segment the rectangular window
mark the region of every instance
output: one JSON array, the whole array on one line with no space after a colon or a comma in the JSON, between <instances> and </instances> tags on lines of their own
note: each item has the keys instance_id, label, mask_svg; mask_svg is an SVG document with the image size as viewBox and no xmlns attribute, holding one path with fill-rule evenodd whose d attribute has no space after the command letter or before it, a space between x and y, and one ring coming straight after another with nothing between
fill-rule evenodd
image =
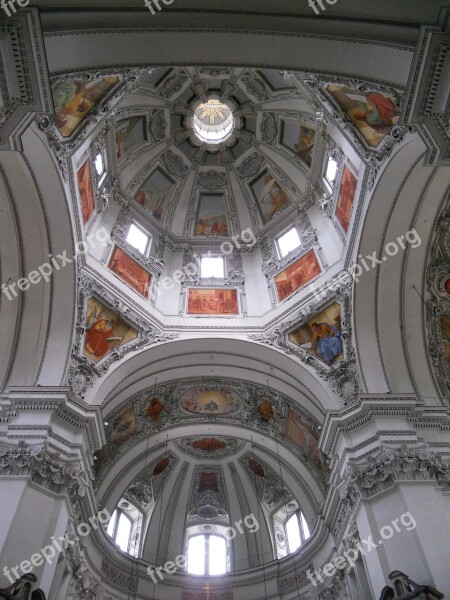
<instances>
[{"instance_id":1,"label":"rectangular window","mask_svg":"<svg viewBox=\"0 0 450 600\"><path fill-rule=\"evenodd\" d=\"M212 278L225 279L225 264L224 257L220 256L201 256L200 275L201 278Z\"/></svg>"},{"instance_id":2,"label":"rectangular window","mask_svg":"<svg viewBox=\"0 0 450 600\"><path fill-rule=\"evenodd\" d=\"M133 223L130 226L126 239L127 242L145 256L148 256L151 240L151 236L147 233L140 227Z\"/></svg>"},{"instance_id":3,"label":"rectangular window","mask_svg":"<svg viewBox=\"0 0 450 600\"><path fill-rule=\"evenodd\" d=\"M98 176L101 177L105 172L105 162L103 152L100 152L96 155L95 160L95 168Z\"/></svg>"},{"instance_id":4,"label":"rectangular window","mask_svg":"<svg viewBox=\"0 0 450 600\"><path fill-rule=\"evenodd\" d=\"M292 251L299 247L301 244L299 236L296 228L293 227L276 239L279 253L281 258L283 258Z\"/></svg>"},{"instance_id":5,"label":"rectangular window","mask_svg":"<svg viewBox=\"0 0 450 600\"><path fill-rule=\"evenodd\" d=\"M326 184L330 191L332 191L337 174L338 164L336 160L330 156L328 159L324 179Z\"/></svg>"}]
</instances>

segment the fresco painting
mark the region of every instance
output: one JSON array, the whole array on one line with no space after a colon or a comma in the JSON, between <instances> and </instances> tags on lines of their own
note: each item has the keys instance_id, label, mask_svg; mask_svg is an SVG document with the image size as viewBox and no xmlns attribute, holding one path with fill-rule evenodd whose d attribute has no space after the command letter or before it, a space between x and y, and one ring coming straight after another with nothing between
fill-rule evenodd
<instances>
[{"instance_id":1,"label":"fresco painting","mask_svg":"<svg viewBox=\"0 0 450 600\"><path fill-rule=\"evenodd\" d=\"M336 217L346 233L348 232L352 212L358 181L356 177L346 165L343 171L336 208Z\"/></svg>"},{"instance_id":2,"label":"fresco painting","mask_svg":"<svg viewBox=\"0 0 450 600\"><path fill-rule=\"evenodd\" d=\"M226 415L236 413L241 407L241 402L238 396L231 390L227 388L221 388L212 390L207 387L199 387L190 390L183 395L180 401L180 407L189 413L203 415Z\"/></svg>"},{"instance_id":3,"label":"fresco painting","mask_svg":"<svg viewBox=\"0 0 450 600\"><path fill-rule=\"evenodd\" d=\"M203 438L196 440L192 442L192 446L197 449L205 451L215 451L226 448L226 443L223 441L213 437L208 438Z\"/></svg>"},{"instance_id":4,"label":"fresco painting","mask_svg":"<svg viewBox=\"0 0 450 600\"><path fill-rule=\"evenodd\" d=\"M282 120L281 143L290 150L303 161L306 165L310 167L312 163L312 154L314 146L316 130L297 121L289 119L287 120Z\"/></svg>"},{"instance_id":5,"label":"fresco painting","mask_svg":"<svg viewBox=\"0 0 450 600\"><path fill-rule=\"evenodd\" d=\"M200 474L200 479L198 489L198 493L205 491L210 491L214 492L218 494L219 492L217 477L217 474L213 472L204 472Z\"/></svg>"},{"instance_id":6,"label":"fresco painting","mask_svg":"<svg viewBox=\"0 0 450 600\"><path fill-rule=\"evenodd\" d=\"M89 158L87 159L77 172L77 182L82 214L83 224L86 225L95 210L95 202Z\"/></svg>"},{"instance_id":7,"label":"fresco painting","mask_svg":"<svg viewBox=\"0 0 450 600\"><path fill-rule=\"evenodd\" d=\"M274 277L274 281L278 296L280 302L308 283L308 282L321 273L321 269L314 250L311 250Z\"/></svg>"},{"instance_id":8,"label":"fresco painting","mask_svg":"<svg viewBox=\"0 0 450 600\"><path fill-rule=\"evenodd\" d=\"M70 79L58 83L52 91L56 116L55 118L57 127L63 137L69 137L86 117L111 90L119 81L119 77L115 76L103 77L88 81L84 80Z\"/></svg>"},{"instance_id":9,"label":"fresco painting","mask_svg":"<svg viewBox=\"0 0 450 600\"><path fill-rule=\"evenodd\" d=\"M327 90L335 100L339 106L343 109L369 146L376 147L381 143L392 127L399 122L401 112L399 108L389 96L380 92L370 91L362 91L339 85L332 84L327 87Z\"/></svg>"},{"instance_id":10,"label":"fresco painting","mask_svg":"<svg viewBox=\"0 0 450 600\"><path fill-rule=\"evenodd\" d=\"M117 158L121 159L133 149L141 144L146 140L145 135L145 119L142 117L135 117L118 122L116 125L115 134L115 138Z\"/></svg>"},{"instance_id":11,"label":"fresco painting","mask_svg":"<svg viewBox=\"0 0 450 600\"><path fill-rule=\"evenodd\" d=\"M301 347L317 358L329 365L344 359L341 326L341 307L339 303L334 303L320 312L303 325L289 333L289 340L293 343Z\"/></svg>"},{"instance_id":12,"label":"fresco painting","mask_svg":"<svg viewBox=\"0 0 450 600\"><path fill-rule=\"evenodd\" d=\"M132 258L119 247L117 245L114 249L108 266L116 275L140 294L146 298L148 297L148 292L151 279L151 275Z\"/></svg>"},{"instance_id":13,"label":"fresco painting","mask_svg":"<svg viewBox=\"0 0 450 600\"><path fill-rule=\"evenodd\" d=\"M160 402L159 398L156 397L151 399L147 408L146 413L151 420L155 422L159 421L161 414L165 409L164 405Z\"/></svg>"},{"instance_id":14,"label":"fresco painting","mask_svg":"<svg viewBox=\"0 0 450 600\"><path fill-rule=\"evenodd\" d=\"M288 206L291 202L287 193L280 183L267 171L251 184L251 187L262 216L264 224L268 223L278 212Z\"/></svg>"},{"instance_id":15,"label":"fresco painting","mask_svg":"<svg viewBox=\"0 0 450 600\"><path fill-rule=\"evenodd\" d=\"M115 418L111 426L109 434L109 441L116 447L120 446L136 433L136 420L133 406L130 407Z\"/></svg>"},{"instance_id":16,"label":"fresco painting","mask_svg":"<svg viewBox=\"0 0 450 600\"><path fill-rule=\"evenodd\" d=\"M88 358L95 363L99 361L108 355L115 349L137 338L139 332L120 318L113 312L96 299L92 297L87 300L86 325L86 330L84 344L84 356Z\"/></svg>"},{"instance_id":17,"label":"fresco painting","mask_svg":"<svg viewBox=\"0 0 450 600\"><path fill-rule=\"evenodd\" d=\"M318 447L318 439L312 431L302 420L298 414L291 410L290 410L286 421L285 436L294 444L304 452L304 453L315 466L321 471L323 467L322 462L321 453Z\"/></svg>"},{"instance_id":18,"label":"fresco painting","mask_svg":"<svg viewBox=\"0 0 450 600\"><path fill-rule=\"evenodd\" d=\"M195 229L195 235L211 235L228 236L228 227L225 206L225 200L223 195L219 194L201 194Z\"/></svg>"},{"instance_id":19,"label":"fresco painting","mask_svg":"<svg viewBox=\"0 0 450 600\"><path fill-rule=\"evenodd\" d=\"M237 289L199 289L189 288L188 293L187 314L198 315L239 315Z\"/></svg>"},{"instance_id":20,"label":"fresco painting","mask_svg":"<svg viewBox=\"0 0 450 600\"><path fill-rule=\"evenodd\" d=\"M152 217L159 221L162 219L165 210L175 187L175 183L158 168L143 184L135 194L134 200L146 209Z\"/></svg>"}]
</instances>

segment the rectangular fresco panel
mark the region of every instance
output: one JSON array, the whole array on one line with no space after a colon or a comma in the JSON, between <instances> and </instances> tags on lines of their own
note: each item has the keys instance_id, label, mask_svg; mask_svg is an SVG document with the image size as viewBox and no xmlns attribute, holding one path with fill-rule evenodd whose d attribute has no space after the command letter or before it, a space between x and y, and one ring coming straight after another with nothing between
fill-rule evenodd
<instances>
[{"instance_id":1,"label":"rectangular fresco panel","mask_svg":"<svg viewBox=\"0 0 450 600\"><path fill-rule=\"evenodd\" d=\"M196 289L190 288L188 291L188 299L187 314L204 315L239 315L237 289Z\"/></svg>"},{"instance_id":2,"label":"rectangular fresco panel","mask_svg":"<svg viewBox=\"0 0 450 600\"><path fill-rule=\"evenodd\" d=\"M115 138L117 157L119 160L123 157L132 149L143 143L146 140L145 135L145 119L141 117L136 117L120 121L116 126Z\"/></svg>"},{"instance_id":3,"label":"rectangular fresco panel","mask_svg":"<svg viewBox=\"0 0 450 600\"><path fill-rule=\"evenodd\" d=\"M341 334L341 307L339 303L334 303L313 317L308 322L289 333L289 340L293 343L301 347L306 350L311 354L329 365L344 358L343 351L343 346Z\"/></svg>"},{"instance_id":4,"label":"rectangular fresco panel","mask_svg":"<svg viewBox=\"0 0 450 600\"><path fill-rule=\"evenodd\" d=\"M293 152L310 167L312 163L312 155L315 139L315 130L308 126L304 125L297 121L288 119L282 121L281 143Z\"/></svg>"},{"instance_id":5,"label":"rectangular fresco panel","mask_svg":"<svg viewBox=\"0 0 450 600\"><path fill-rule=\"evenodd\" d=\"M319 470L322 469L322 464L321 453L318 447L318 439L312 431L302 420L298 414L291 410L290 409L286 423L285 436L294 444L304 452L304 453L309 459Z\"/></svg>"},{"instance_id":6,"label":"rectangular fresco panel","mask_svg":"<svg viewBox=\"0 0 450 600\"><path fill-rule=\"evenodd\" d=\"M225 197L221 194L201 194L200 199L195 230L195 235L210 235L214 234L224 236L228 236L228 228L225 205Z\"/></svg>"},{"instance_id":7,"label":"rectangular fresco panel","mask_svg":"<svg viewBox=\"0 0 450 600\"><path fill-rule=\"evenodd\" d=\"M151 216L160 221L163 215L165 209L171 196L175 186L174 182L158 168L143 184L134 196L134 200L150 212Z\"/></svg>"},{"instance_id":8,"label":"rectangular fresco panel","mask_svg":"<svg viewBox=\"0 0 450 600\"><path fill-rule=\"evenodd\" d=\"M287 193L278 181L267 171L251 184L251 187L262 216L264 224L268 222L281 210L289 205L291 201Z\"/></svg>"},{"instance_id":9,"label":"rectangular fresco panel","mask_svg":"<svg viewBox=\"0 0 450 600\"><path fill-rule=\"evenodd\" d=\"M321 273L321 268L319 264L314 250L312 249L274 277L274 281L278 296L280 302L308 283L313 278Z\"/></svg>"},{"instance_id":10,"label":"rectangular fresco panel","mask_svg":"<svg viewBox=\"0 0 450 600\"><path fill-rule=\"evenodd\" d=\"M63 137L69 137L86 117L119 81L119 77L115 76L97 78L90 81L71 79L63 81L56 85L52 91L55 108L57 127Z\"/></svg>"},{"instance_id":11,"label":"rectangular fresco panel","mask_svg":"<svg viewBox=\"0 0 450 600\"><path fill-rule=\"evenodd\" d=\"M123 251L120 247L116 246L114 249L108 266L117 276L143 296L146 298L148 297L148 292L151 279L151 275L131 257Z\"/></svg>"},{"instance_id":12,"label":"rectangular fresco panel","mask_svg":"<svg viewBox=\"0 0 450 600\"><path fill-rule=\"evenodd\" d=\"M356 177L349 168L345 165L343 172L342 178L339 191L338 200L336 206L336 217L346 233L348 232L355 196L358 181Z\"/></svg>"},{"instance_id":13,"label":"rectangular fresco panel","mask_svg":"<svg viewBox=\"0 0 450 600\"><path fill-rule=\"evenodd\" d=\"M398 123L401 111L390 97L382 93L373 91L362 91L339 85L332 84L327 87L327 90L335 100L339 106L343 109L369 146L376 147L381 143L392 126Z\"/></svg>"},{"instance_id":14,"label":"rectangular fresco panel","mask_svg":"<svg viewBox=\"0 0 450 600\"><path fill-rule=\"evenodd\" d=\"M108 440L116 447L118 447L128 440L132 436L136 433L136 419L133 407L130 407L115 418L111 426Z\"/></svg>"},{"instance_id":15,"label":"rectangular fresco panel","mask_svg":"<svg viewBox=\"0 0 450 600\"><path fill-rule=\"evenodd\" d=\"M92 297L88 299L86 317L86 330L84 344L84 356L88 358L95 363L102 359L112 352L115 348L119 347L137 338L138 332L95 298Z\"/></svg>"},{"instance_id":16,"label":"rectangular fresco panel","mask_svg":"<svg viewBox=\"0 0 450 600\"><path fill-rule=\"evenodd\" d=\"M87 159L77 172L77 181L82 213L83 224L86 224L89 220L95 209L95 201L89 159Z\"/></svg>"}]
</instances>

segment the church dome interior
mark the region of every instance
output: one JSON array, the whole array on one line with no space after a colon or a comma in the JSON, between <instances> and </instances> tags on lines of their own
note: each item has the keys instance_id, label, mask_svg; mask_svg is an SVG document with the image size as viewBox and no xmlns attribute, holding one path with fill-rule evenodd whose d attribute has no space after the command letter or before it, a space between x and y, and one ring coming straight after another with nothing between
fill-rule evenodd
<instances>
[{"instance_id":1,"label":"church dome interior","mask_svg":"<svg viewBox=\"0 0 450 600\"><path fill-rule=\"evenodd\" d=\"M6 0L0 3L0 475L0 600L375 600L446 597L450 592L449 572L450 410L450 221L449 154L450 7L440 0L321 1L113 0Z\"/></svg>"}]
</instances>

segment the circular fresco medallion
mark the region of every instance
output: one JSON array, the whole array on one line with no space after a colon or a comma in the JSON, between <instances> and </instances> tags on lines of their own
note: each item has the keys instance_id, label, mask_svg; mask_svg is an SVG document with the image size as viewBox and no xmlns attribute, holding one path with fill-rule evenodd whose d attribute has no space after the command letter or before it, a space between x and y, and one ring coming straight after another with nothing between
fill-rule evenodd
<instances>
[{"instance_id":1,"label":"circular fresco medallion","mask_svg":"<svg viewBox=\"0 0 450 600\"><path fill-rule=\"evenodd\" d=\"M213 390L207 387L197 387L185 392L181 398L180 403L181 408L189 413L203 415L226 415L236 413L241 407L241 402L238 396L231 390L227 388L218 388Z\"/></svg>"}]
</instances>

